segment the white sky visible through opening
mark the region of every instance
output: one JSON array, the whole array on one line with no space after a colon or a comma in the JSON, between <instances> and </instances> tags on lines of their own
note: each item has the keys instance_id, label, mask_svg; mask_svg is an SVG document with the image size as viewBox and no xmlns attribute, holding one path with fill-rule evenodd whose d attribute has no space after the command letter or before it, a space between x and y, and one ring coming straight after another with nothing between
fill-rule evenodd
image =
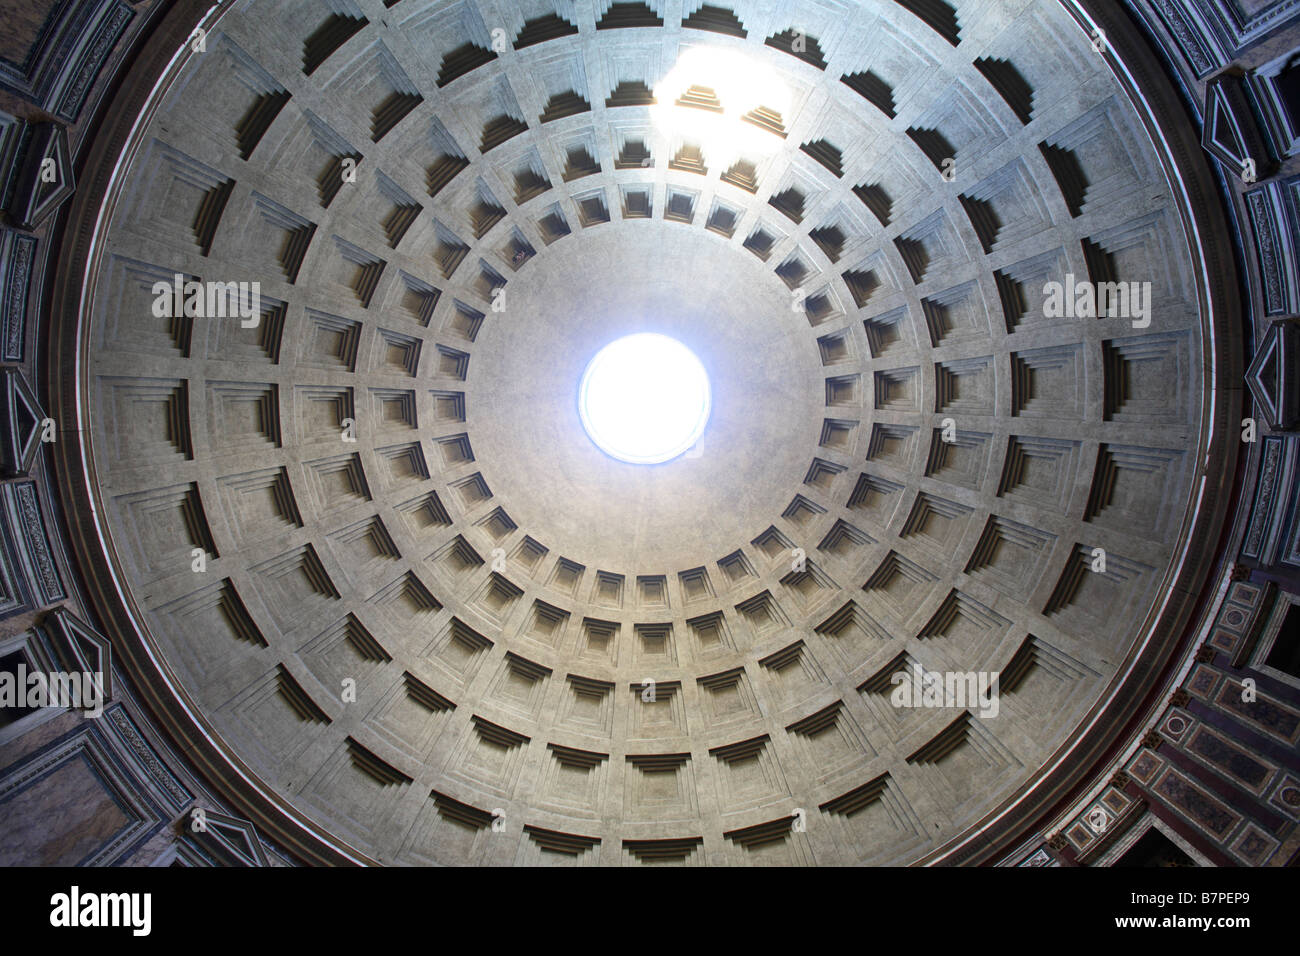
<instances>
[{"instance_id":1,"label":"white sky visible through opening","mask_svg":"<svg viewBox=\"0 0 1300 956\"><path fill-rule=\"evenodd\" d=\"M594 443L606 453L622 461L640 464L663 463L689 450L697 442L707 423L711 407L710 384L703 365L686 346L674 339L656 333L640 333L620 338L602 348L586 367L579 389L579 408L584 428Z\"/></svg>"}]
</instances>

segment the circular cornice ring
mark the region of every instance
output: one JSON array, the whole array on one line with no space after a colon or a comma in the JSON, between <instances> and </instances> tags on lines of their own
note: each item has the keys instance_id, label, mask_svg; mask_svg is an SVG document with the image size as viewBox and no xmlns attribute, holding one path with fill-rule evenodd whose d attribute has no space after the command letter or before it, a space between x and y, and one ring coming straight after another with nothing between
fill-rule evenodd
<instances>
[{"instance_id":1,"label":"circular cornice ring","mask_svg":"<svg viewBox=\"0 0 1300 956\"><path fill-rule=\"evenodd\" d=\"M224 746L146 636L148 632L104 554L110 547L91 485L94 468L87 435L74 447L64 443L56 449L61 475L78 475L78 481L63 481L65 512L77 521L72 537L110 632L146 696L186 750L271 835L307 859L323 862L370 862L365 856L286 805ZM1203 246L1193 251L1198 268L1198 286L1214 328L1208 329L1220 367L1205 372L1212 413L1207 419L1209 457L1197 464L1200 477L1231 473L1237 452L1230 427L1239 407L1239 389L1223 390L1219 383L1236 381L1240 373L1240 345L1224 332L1237 326L1239 317L1231 296L1232 257L1212 181L1194 137L1179 118L1170 128L1159 127L1150 114L1178 115L1181 106L1169 82L1152 68L1124 15L1111 9L1086 13L1084 7L1070 3L1066 6L1079 21L1105 30L1113 47L1107 61L1120 66L1120 74L1165 152L1166 171L1184 200L1179 207ZM147 66L141 60L120 90L85 164L93 175L84 177L66 227L52 314L77 319L53 330L50 358L53 385L79 413L86 409L85 384L74 344L81 340L82 280L98 254L93 233L104 212L97 203L113 189L109 171L125 170L141 124L181 65L174 59L167 63L158 51L176 48L191 34L202 6L182 3L163 18L146 53L156 58ZM1115 728L1152 704L1162 673L1176 651L1193 609L1168 600L1135 648L1105 698L1072 741L1047 762L1037 784L927 856L925 862L979 862L1005 849L1029 825L1081 784L1095 758L1117 744ZM1202 482L1176 573L1165 590L1166 595L1197 595L1217 556L1207 545L1215 539L1229 503L1208 493ZM211 30L229 5L222 5L204 21Z\"/></svg>"}]
</instances>

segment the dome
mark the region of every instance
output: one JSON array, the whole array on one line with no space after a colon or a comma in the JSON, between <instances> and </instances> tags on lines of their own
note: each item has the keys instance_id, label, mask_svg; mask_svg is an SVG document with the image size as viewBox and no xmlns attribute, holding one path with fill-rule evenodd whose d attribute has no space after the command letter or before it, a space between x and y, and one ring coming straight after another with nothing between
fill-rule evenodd
<instances>
[{"instance_id":1,"label":"dome","mask_svg":"<svg viewBox=\"0 0 1300 956\"><path fill-rule=\"evenodd\" d=\"M167 30L104 143L63 292L78 321L52 344L72 422L67 504L96 602L141 699L254 822L301 860L409 865L564 861L806 865L960 863L1007 851L1082 778L1160 688L1214 564L1240 448L1241 350L1222 278L1234 268L1202 153L1170 82L1149 65L1132 28L1072 2L685 2L403 0L382 5L236 0Z\"/></svg>"}]
</instances>

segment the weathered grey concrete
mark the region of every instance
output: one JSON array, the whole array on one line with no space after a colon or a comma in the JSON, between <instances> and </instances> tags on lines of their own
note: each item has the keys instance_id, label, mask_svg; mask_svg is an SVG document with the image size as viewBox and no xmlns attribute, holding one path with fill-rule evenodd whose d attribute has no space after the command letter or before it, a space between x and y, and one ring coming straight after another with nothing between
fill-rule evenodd
<instances>
[{"instance_id":1,"label":"weathered grey concrete","mask_svg":"<svg viewBox=\"0 0 1300 956\"><path fill-rule=\"evenodd\" d=\"M1202 436L1201 318L1179 219L1150 142L1086 36L1052 3L963 6L958 49L896 4L806 12L829 63L824 73L761 42L791 25L788 4L737 4L750 36L744 42L677 28L681 3L663 3L668 28L595 31L593 3L573 4L580 34L513 52L438 90L440 56L478 33L438 3L362 6L371 23L305 78L299 41L318 26L316 5L255 3L226 17L149 126L113 219L90 321L91 428L102 498L125 575L163 656L226 742L286 798L366 853L389 862L513 862L489 824L464 829L430 791L488 813L499 807L516 838L525 825L603 839L582 861L631 861L620 840L702 837L696 861L908 861L952 837L1026 782L1099 696L1145 625L1179 541ZM789 82L795 103L754 195L720 178L726 167L705 156L706 176L667 166L678 146L643 107L604 107L620 79L659 80L686 43L736 48ZM577 427L576 382L589 355L614 336L641 328L676 333L710 367L718 406L698 457L648 469L612 462ZM964 745L934 764L918 757L960 714L889 707L887 666L902 652L933 670L1001 670L1029 640L1038 664L994 720L972 719ZM212 281L261 281L262 296L285 304L277 363L259 333L196 317L192 329L150 315L148 286L179 271ZM1089 275L1082 239L1113 256L1118 279L1152 283L1156 304L1149 329L1117 319L1046 319L1042 283ZM1033 117L1024 127L971 60L1009 56L1034 89ZM432 200L425 187L435 116L472 163ZM292 94L247 161L239 157L235 124L276 83ZM1075 217L1037 145L1073 150L1091 185ZM371 110L407 84L425 97L378 145L370 141ZM333 150L363 154L357 176L324 209L316 180ZM956 146L956 178L948 183L904 131L936 128ZM722 834L790 817L801 807L808 827L762 849ZM838 79L868 68L894 86L892 121ZM207 256L193 230L205 193L234 180ZM531 129L482 156L476 148L488 119L516 110ZM888 773L880 798L855 815L816 808ZM572 82L593 111L541 125L537 115ZM989 203L1001 224L988 254L958 195ZM651 168L614 169L622 143L659 134ZM823 136L842 150L843 179L798 148ZM894 200L883 226L851 189L879 182ZM1027 312L1006 318L994 271L1022 283ZM484 29L523 23L513 4L474 3ZM624 218L623 193L650 184L652 219ZM565 182L570 148L587 147L603 171ZM516 172L541 171L554 188L516 204ZM692 223L665 221L670 189L695 196ZM790 187L807 197L797 224L766 201ZM825 315L794 312L795 285L830 299ZM413 225L390 247L393 204L420 206ZM858 306L843 272L872 272L880 285ZM704 229L718 201L738 214L730 238ZM809 234L833 225L846 236L836 261ZM495 312L481 262L505 279L505 312ZM777 237L765 261L742 245L758 227ZM788 284L775 271L797 253L809 275ZM602 191L610 222L594 222L581 203ZM489 194L505 215L475 241ZM315 224L293 284L284 263ZM216 552L198 575L189 562L209 534ZM556 208L571 232L558 239L539 223ZM920 282L909 276L908 242L925 250ZM471 248L446 277L452 235ZM419 292L442 290L426 326ZM514 263L514 230L537 255ZM1090 571L1093 547L1107 551L1107 573ZM1095 480L1115 490L1088 511ZM806 553L809 570L791 574L794 547ZM355 444L342 441L343 418L356 419ZM372 291L365 266L386 263ZM957 441L938 438L951 417Z\"/></svg>"}]
</instances>

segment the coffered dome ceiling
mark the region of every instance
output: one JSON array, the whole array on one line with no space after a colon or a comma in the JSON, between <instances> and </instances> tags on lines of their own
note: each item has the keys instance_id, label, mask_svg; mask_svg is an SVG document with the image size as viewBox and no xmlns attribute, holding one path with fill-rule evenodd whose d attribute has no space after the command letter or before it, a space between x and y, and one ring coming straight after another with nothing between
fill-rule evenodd
<instances>
[{"instance_id":1,"label":"coffered dome ceiling","mask_svg":"<svg viewBox=\"0 0 1300 956\"><path fill-rule=\"evenodd\" d=\"M1221 442L1209 426L1217 359L1198 237L1165 143L1118 57L1081 12L1052 1L764 3L375 1L223 3L156 88L108 189L83 301L80 400L96 517L115 580L162 680L221 755L317 840L352 858L409 864L490 859L493 814L527 831L526 851L683 861L887 863L939 858L1032 790L1115 695L1159 625L1184 564L1203 464ZM708 369L714 409L701 441L683 457L652 467L610 459L582 431L576 393L585 364L610 340L648 330L683 341ZM911 668L1002 673L1000 712L891 707L892 675ZM260 283L260 319L155 315L153 285L185 280ZM1149 289L1146 316L1053 317L1044 285L1114 281Z\"/></svg>"}]
</instances>

